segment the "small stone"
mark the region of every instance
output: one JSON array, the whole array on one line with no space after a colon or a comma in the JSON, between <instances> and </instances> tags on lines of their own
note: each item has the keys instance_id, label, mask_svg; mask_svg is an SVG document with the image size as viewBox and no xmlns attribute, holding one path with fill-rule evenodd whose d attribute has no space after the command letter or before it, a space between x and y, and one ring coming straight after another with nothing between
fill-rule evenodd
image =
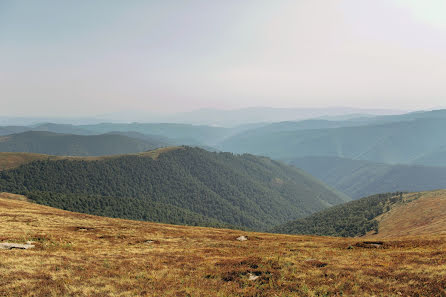
<instances>
[{"instance_id":1,"label":"small stone","mask_svg":"<svg viewBox=\"0 0 446 297\"><path fill-rule=\"evenodd\" d=\"M35 247L35 245L29 244L24 244L10 243L6 242L4 243L0 243L0 249L9 249L7 250L16 249L30 249Z\"/></svg>"},{"instance_id":2,"label":"small stone","mask_svg":"<svg viewBox=\"0 0 446 297\"><path fill-rule=\"evenodd\" d=\"M249 239L245 236L241 236L237 238L236 239L236 240L241 241L246 241Z\"/></svg>"},{"instance_id":3,"label":"small stone","mask_svg":"<svg viewBox=\"0 0 446 297\"><path fill-rule=\"evenodd\" d=\"M257 280L260 276L255 275L251 273L249 273L248 276L248 280L253 281Z\"/></svg>"}]
</instances>

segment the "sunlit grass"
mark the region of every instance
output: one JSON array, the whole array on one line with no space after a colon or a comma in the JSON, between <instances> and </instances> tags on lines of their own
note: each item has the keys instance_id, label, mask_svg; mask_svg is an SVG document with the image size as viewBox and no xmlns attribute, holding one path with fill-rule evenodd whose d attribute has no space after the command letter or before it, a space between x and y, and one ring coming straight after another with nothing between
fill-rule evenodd
<instances>
[{"instance_id":1,"label":"sunlit grass","mask_svg":"<svg viewBox=\"0 0 446 297\"><path fill-rule=\"evenodd\" d=\"M331 296L335 295L354 296L427 296L444 296L446 283L446 238L441 236L428 236L409 238L388 239L383 249L346 248L363 239L279 235L207 228L178 226L106 218L68 212L22 201L0 198L0 241L18 242L35 241L36 248L31 250L0 250L0 296ZM248 235L248 241L241 242L234 239L241 235ZM259 276L256 280L250 280L250 275Z\"/></svg>"}]
</instances>

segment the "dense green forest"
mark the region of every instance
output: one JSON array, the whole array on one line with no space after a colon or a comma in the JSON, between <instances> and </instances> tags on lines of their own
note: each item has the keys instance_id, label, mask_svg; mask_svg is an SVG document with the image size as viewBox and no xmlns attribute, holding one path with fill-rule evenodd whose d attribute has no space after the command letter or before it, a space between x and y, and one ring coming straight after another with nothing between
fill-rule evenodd
<instances>
[{"instance_id":1,"label":"dense green forest","mask_svg":"<svg viewBox=\"0 0 446 297\"><path fill-rule=\"evenodd\" d=\"M378 227L378 222L374 219L378 216L389 210L391 205L402 200L402 192L394 193L379 194L367 197L354 201L332 207L316 213L308 217L296 220L274 228L272 231L277 233L300 234L349 237L361 236L370 231L374 231L379 232Z\"/></svg>"},{"instance_id":2,"label":"dense green forest","mask_svg":"<svg viewBox=\"0 0 446 297\"><path fill-rule=\"evenodd\" d=\"M303 217L327 207L347 201L349 198L335 191L298 169L269 159L250 155L234 155L230 153L221 153L209 152L199 148L184 147L162 153L156 158L151 158L149 153L145 155L129 155L92 161L78 160L49 160L37 161L0 173L0 191L26 194L30 192L38 196L38 192L46 192L64 194L80 194L102 199L98 196L117 197L128 197L175 207L216 220L224 224L260 230L264 230L296 218ZM47 199L43 195L39 202L43 203ZM159 219L165 222L169 220Z\"/></svg>"},{"instance_id":3,"label":"dense green forest","mask_svg":"<svg viewBox=\"0 0 446 297\"><path fill-rule=\"evenodd\" d=\"M346 194L354 199L368 196L379 193L394 192L400 191L415 192L425 191L446 188L446 167L432 167L416 165L395 165L335 157L305 157L288 160L288 163L300 168L319 179L328 185Z\"/></svg>"},{"instance_id":4,"label":"dense green forest","mask_svg":"<svg viewBox=\"0 0 446 297\"><path fill-rule=\"evenodd\" d=\"M99 135L79 135L37 131L29 131L21 133L0 137L0 152L24 152L45 154L54 155L89 156L97 156L133 153L154 149L165 145L166 143L159 138L151 138L145 135L145 139L128 136L116 133L112 133Z\"/></svg>"},{"instance_id":5,"label":"dense green forest","mask_svg":"<svg viewBox=\"0 0 446 297\"><path fill-rule=\"evenodd\" d=\"M26 197L37 203L66 210L91 214L110 217L165 223L199 226L218 227L231 227L230 225L222 223L214 219L209 218L190 211L166 204L148 201L146 200L127 197L109 197L96 195L76 194L69 194L49 192L34 191L25 193Z\"/></svg>"}]
</instances>

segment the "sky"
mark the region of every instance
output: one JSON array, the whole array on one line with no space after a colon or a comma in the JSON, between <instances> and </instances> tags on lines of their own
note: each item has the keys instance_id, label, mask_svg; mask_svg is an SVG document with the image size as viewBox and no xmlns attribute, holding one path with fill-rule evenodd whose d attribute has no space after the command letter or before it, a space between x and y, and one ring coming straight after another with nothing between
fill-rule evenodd
<instances>
[{"instance_id":1,"label":"sky","mask_svg":"<svg viewBox=\"0 0 446 297\"><path fill-rule=\"evenodd\" d=\"M125 1L112 0L68 1L0 0L0 115L27 116L89 116L113 112L128 111L159 113L188 111L202 108L235 109L256 106L264 106L285 108L343 106L365 108L384 108L404 110L428 109L446 107L446 0L274 0L236 0L214 1L205 0Z\"/></svg>"}]
</instances>

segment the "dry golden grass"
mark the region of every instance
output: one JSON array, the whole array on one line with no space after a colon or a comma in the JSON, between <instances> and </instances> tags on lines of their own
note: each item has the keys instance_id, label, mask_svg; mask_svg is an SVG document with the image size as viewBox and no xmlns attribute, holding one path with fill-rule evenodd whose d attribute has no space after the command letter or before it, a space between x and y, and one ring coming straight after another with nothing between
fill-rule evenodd
<instances>
[{"instance_id":1,"label":"dry golden grass","mask_svg":"<svg viewBox=\"0 0 446 297\"><path fill-rule=\"evenodd\" d=\"M29 163L37 160L41 160L48 159L47 155L40 154L26 153L16 153L4 152L0 152L0 171L14 168L20 166L20 165Z\"/></svg>"},{"instance_id":2,"label":"dry golden grass","mask_svg":"<svg viewBox=\"0 0 446 297\"><path fill-rule=\"evenodd\" d=\"M41 160L78 160L93 161L114 158L131 155L136 156L140 156L149 157L155 160L159 157L160 154L174 150L181 149L183 147L168 147L156 149L151 151L132 154L119 155L103 156L57 156L41 154L29 153L5 152L0 152L0 171L5 170L16 168L20 166L34 161Z\"/></svg>"},{"instance_id":3,"label":"dry golden grass","mask_svg":"<svg viewBox=\"0 0 446 297\"><path fill-rule=\"evenodd\" d=\"M185 148L178 146L171 146L169 147L165 147L157 149L150 151L137 154L138 155L142 156L146 156L150 157L155 160L159 157L160 154L176 150Z\"/></svg>"},{"instance_id":4,"label":"dry golden grass","mask_svg":"<svg viewBox=\"0 0 446 297\"><path fill-rule=\"evenodd\" d=\"M379 223L379 233L375 236L380 237L411 236L434 234L446 234L446 190L439 190L426 192L405 194L402 203L395 204L390 211L378 217Z\"/></svg>"},{"instance_id":5,"label":"dry golden grass","mask_svg":"<svg viewBox=\"0 0 446 297\"><path fill-rule=\"evenodd\" d=\"M22 195L9 193L4 192L0 192L0 198L4 198L11 199L15 200L28 201L28 198Z\"/></svg>"},{"instance_id":6,"label":"dry golden grass","mask_svg":"<svg viewBox=\"0 0 446 297\"><path fill-rule=\"evenodd\" d=\"M0 296L342 296L446 296L446 236L427 236L412 238L385 239L380 248L360 248L363 239L279 235L207 228L177 226L99 217L64 211L23 201L0 198L0 241L17 242L36 241L36 248L29 250L0 250ZM241 242L234 239L241 235L248 235L248 241ZM260 276L255 280L249 280L250 276Z\"/></svg>"}]
</instances>

